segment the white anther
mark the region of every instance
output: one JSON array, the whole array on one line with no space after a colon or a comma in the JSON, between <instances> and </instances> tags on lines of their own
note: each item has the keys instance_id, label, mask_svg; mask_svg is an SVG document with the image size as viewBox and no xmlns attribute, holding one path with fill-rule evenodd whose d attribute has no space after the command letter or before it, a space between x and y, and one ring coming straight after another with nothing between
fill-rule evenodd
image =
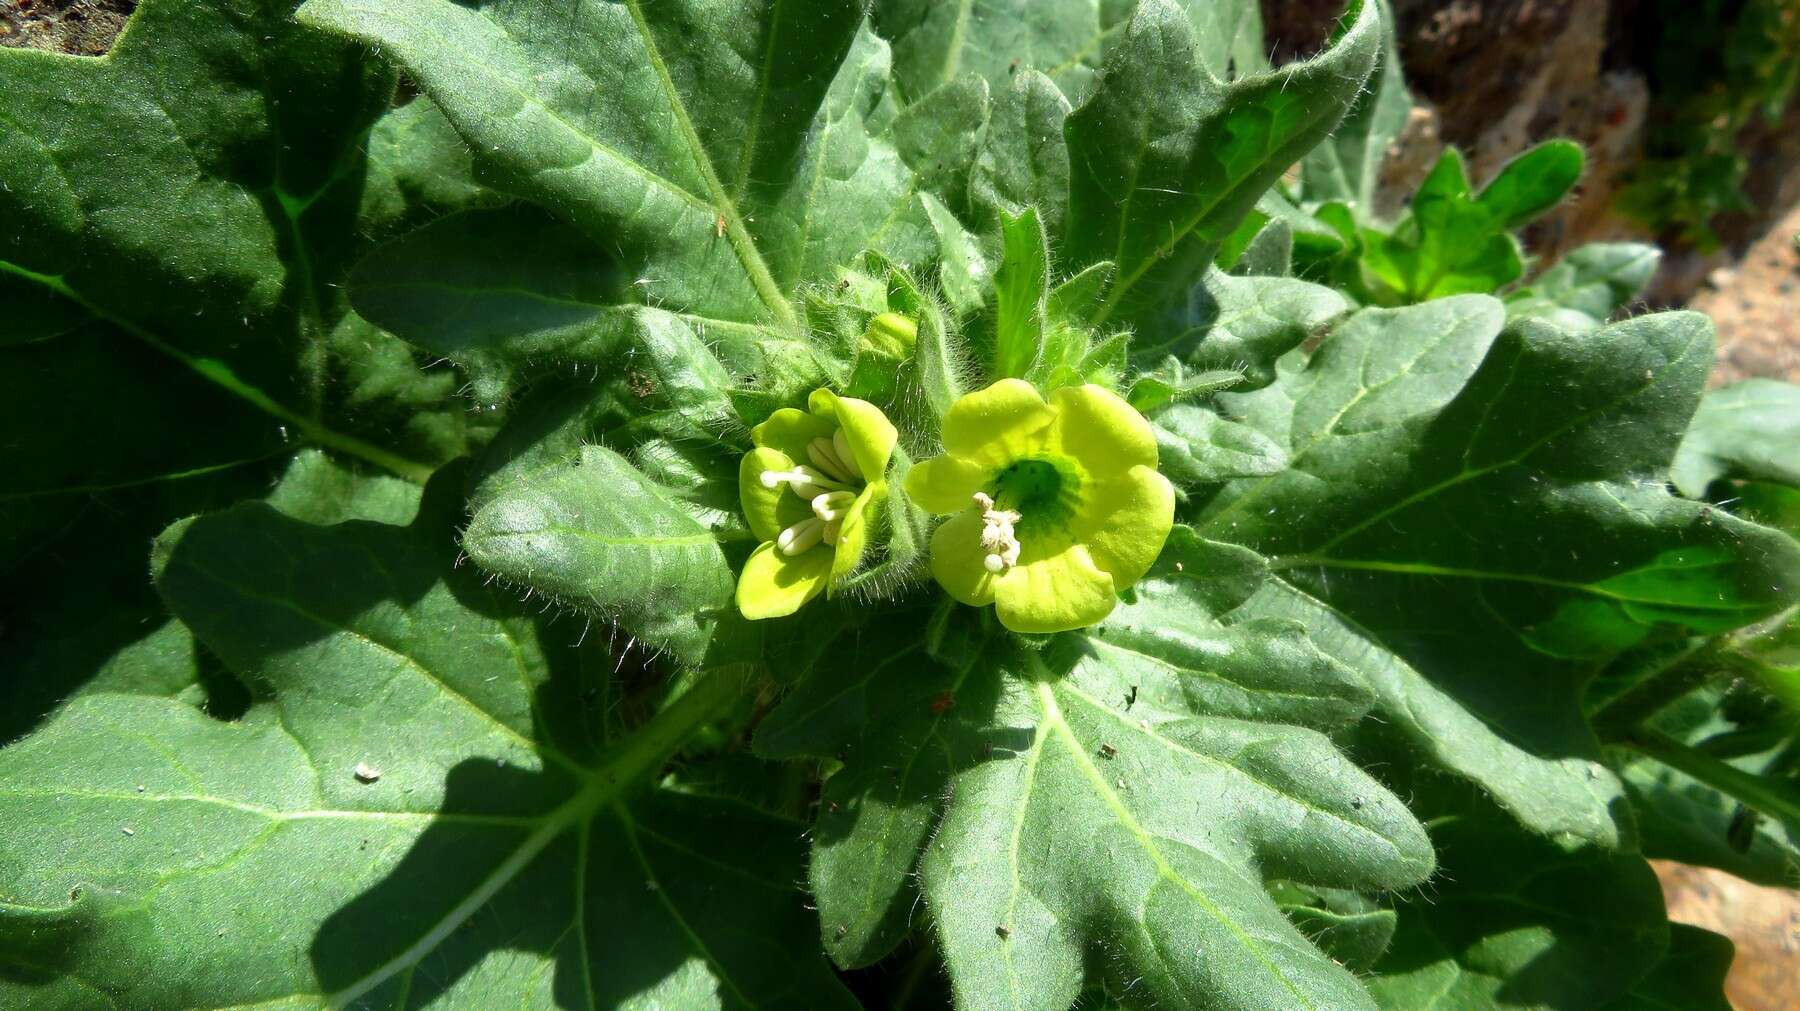
<instances>
[{"instance_id":1,"label":"white anther","mask_svg":"<svg viewBox=\"0 0 1800 1011\"><path fill-rule=\"evenodd\" d=\"M796 495L809 501L826 492L846 490L844 485L827 477L810 467L801 465L790 471L764 471L759 478L765 488L773 489L786 482Z\"/></svg>"},{"instance_id":2,"label":"white anther","mask_svg":"<svg viewBox=\"0 0 1800 1011\"><path fill-rule=\"evenodd\" d=\"M817 518L828 523L842 518L855 498L853 493L846 491L824 493L813 498L810 504Z\"/></svg>"},{"instance_id":3,"label":"white anther","mask_svg":"<svg viewBox=\"0 0 1800 1011\"><path fill-rule=\"evenodd\" d=\"M810 441L807 447L808 456L815 466L833 480L845 482L852 478L842 460L838 457L832 438L820 437Z\"/></svg>"},{"instance_id":4,"label":"white anther","mask_svg":"<svg viewBox=\"0 0 1800 1011\"><path fill-rule=\"evenodd\" d=\"M849 477L860 480L866 477L863 473L850 446L843 429L839 428L834 434L832 442L836 457L843 465Z\"/></svg>"},{"instance_id":5,"label":"white anther","mask_svg":"<svg viewBox=\"0 0 1800 1011\"><path fill-rule=\"evenodd\" d=\"M825 524L817 518L808 518L781 531L776 540L777 547L784 554L790 556L798 555L819 543L823 536Z\"/></svg>"},{"instance_id":6,"label":"white anther","mask_svg":"<svg viewBox=\"0 0 1800 1011\"><path fill-rule=\"evenodd\" d=\"M988 572L997 574L1012 568L1018 563L1022 546L1016 535L1015 526L1023 517L1018 511L997 509L995 501L982 491L973 494L974 504L982 510L983 528L979 543L985 554L983 564Z\"/></svg>"}]
</instances>

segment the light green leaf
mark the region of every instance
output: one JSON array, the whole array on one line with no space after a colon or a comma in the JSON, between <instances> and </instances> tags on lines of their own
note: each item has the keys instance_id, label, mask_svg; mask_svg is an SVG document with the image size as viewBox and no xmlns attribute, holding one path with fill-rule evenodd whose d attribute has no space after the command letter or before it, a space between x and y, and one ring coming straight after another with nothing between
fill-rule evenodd
<instances>
[{"instance_id":1,"label":"light green leaf","mask_svg":"<svg viewBox=\"0 0 1800 1011\"><path fill-rule=\"evenodd\" d=\"M1170 354L1196 369L1240 371L1246 388L1265 386L1275 378L1275 362L1349 308L1348 300L1332 289L1291 278L1237 277L1212 269L1190 289L1184 306L1159 328L1159 337L1141 337L1132 343L1133 360L1146 364Z\"/></svg>"},{"instance_id":2,"label":"light green leaf","mask_svg":"<svg viewBox=\"0 0 1800 1011\"><path fill-rule=\"evenodd\" d=\"M1085 95L1106 51L1118 44L1134 4L1117 0L1060 0L1051 4L1029 0L876 0L873 13L876 29L896 47L896 77L908 98L916 98L936 86L964 74L978 74L998 89L1011 77L1037 70L1048 74L1071 96ZM1260 6L1255 0L1182 0L1203 64L1220 80L1266 69Z\"/></svg>"},{"instance_id":3,"label":"light green leaf","mask_svg":"<svg viewBox=\"0 0 1800 1011\"><path fill-rule=\"evenodd\" d=\"M1688 497L1701 498L1713 482L1728 476L1772 481L1800 487L1800 386L1771 379L1748 379L1727 388L1708 392L1703 398L1673 463L1671 476L1677 488Z\"/></svg>"},{"instance_id":4,"label":"light green leaf","mask_svg":"<svg viewBox=\"0 0 1800 1011\"><path fill-rule=\"evenodd\" d=\"M735 580L717 538L616 452L590 445L570 462L554 465L511 484L482 503L463 534L463 546L477 565L519 585L532 587L565 604L617 620L636 637L691 664L720 662L716 629L738 622L731 600Z\"/></svg>"},{"instance_id":5,"label":"light green leaf","mask_svg":"<svg viewBox=\"0 0 1800 1011\"><path fill-rule=\"evenodd\" d=\"M1092 96L1069 117L1067 133L1073 170L1069 222L1062 255L1073 269L1106 259L1118 265L1116 279L1092 317L1095 322L1139 320L1191 282L1278 176L1333 128L1355 96L1347 83L1367 78L1379 47L1379 16L1373 3L1358 1L1347 15L1348 27L1327 51L1314 59L1222 85L1197 62L1194 34L1186 14L1167 0L1146 0L1132 17Z\"/></svg>"},{"instance_id":6,"label":"light green leaf","mask_svg":"<svg viewBox=\"0 0 1800 1011\"><path fill-rule=\"evenodd\" d=\"M1003 216L1003 260L994 280L996 294L992 375L994 379L1028 376L1042 352L1048 293L1049 265L1046 234L1036 210L1028 207L1017 217Z\"/></svg>"},{"instance_id":7,"label":"light green leaf","mask_svg":"<svg viewBox=\"0 0 1800 1011\"><path fill-rule=\"evenodd\" d=\"M1588 329L1601 326L1637 298L1658 268L1663 254L1655 245L1624 243L1593 243L1577 248L1525 287L1506 296L1509 317L1538 316L1569 329Z\"/></svg>"},{"instance_id":8,"label":"light green leaf","mask_svg":"<svg viewBox=\"0 0 1800 1011\"><path fill-rule=\"evenodd\" d=\"M1288 467L1288 458L1281 446L1255 428L1227 420L1201 407L1177 404L1164 410L1153 419L1159 454L1159 468L1181 486L1226 482L1235 478L1265 476L1277 473Z\"/></svg>"},{"instance_id":9,"label":"light green leaf","mask_svg":"<svg viewBox=\"0 0 1800 1011\"><path fill-rule=\"evenodd\" d=\"M1458 294L1492 294L1518 279L1523 272L1523 253L1511 231L1551 209L1578 182L1583 166L1582 148L1569 141L1548 141L1517 156L1477 195L1472 193L1460 151L1447 149L1412 200L1410 211L1388 234L1368 227L1361 231L1364 275L1376 285L1376 298L1385 304L1418 302Z\"/></svg>"}]
</instances>

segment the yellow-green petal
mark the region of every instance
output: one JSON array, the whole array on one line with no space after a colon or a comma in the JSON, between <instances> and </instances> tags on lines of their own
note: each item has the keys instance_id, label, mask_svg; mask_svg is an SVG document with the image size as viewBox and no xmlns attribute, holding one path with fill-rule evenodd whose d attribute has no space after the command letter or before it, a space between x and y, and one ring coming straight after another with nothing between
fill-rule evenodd
<instances>
[{"instance_id":1,"label":"yellow-green petal","mask_svg":"<svg viewBox=\"0 0 1800 1011\"><path fill-rule=\"evenodd\" d=\"M1113 578L1097 567L1085 546L1075 542L1057 554L1016 566L994 580L995 612L1002 625L1014 631L1026 633L1053 633L1094 625L1110 614L1117 601Z\"/></svg>"},{"instance_id":2,"label":"yellow-green petal","mask_svg":"<svg viewBox=\"0 0 1800 1011\"><path fill-rule=\"evenodd\" d=\"M943 419L942 440L947 454L975 463L998 466L1028 454L1043 445L1045 433L1056 416L1032 385L1022 380L1009 378L1001 380L984 389L966 394L954 403Z\"/></svg>"},{"instance_id":3,"label":"yellow-green petal","mask_svg":"<svg viewBox=\"0 0 1800 1011\"><path fill-rule=\"evenodd\" d=\"M979 511L967 509L938 526L931 539L930 564L933 577L954 600L973 606L982 606L994 601L996 577L987 571L984 564L985 550L979 545L983 525Z\"/></svg>"},{"instance_id":4,"label":"yellow-green petal","mask_svg":"<svg viewBox=\"0 0 1800 1011\"><path fill-rule=\"evenodd\" d=\"M752 440L756 446L776 449L788 455L792 460L805 464L810 460L806 447L815 438L831 438L837 426L830 420L795 408L782 408L772 413L767 419L752 430Z\"/></svg>"},{"instance_id":5,"label":"yellow-green petal","mask_svg":"<svg viewBox=\"0 0 1800 1011\"><path fill-rule=\"evenodd\" d=\"M1123 473L1136 466L1156 467L1158 459L1154 433L1147 419L1118 395L1100 386L1088 385L1061 388L1052 394L1050 405L1055 411L1055 419L1047 435L1048 444L1080 460L1089 474L1102 477Z\"/></svg>"},{"instance_id":6,"label":"yellow-green petal","mask_svg":"<svg viewBox=\"0 0 1800 1011\"><path fill-rule=\"evenodd\" d=\"M1124 474L1091 483L1083 489L1084 503L1075 520L1074 539L1087 545L1094 563L1111 576L1116 590L1128 588L1144 576L1160 554L1173 524L1175 497L1171 483L1154 469L1139 465Z\"/></svg>"},{"instance_id":7,"label":"yellow-green petal","mask_svg":"<svg viewBox=\"0 0 1800 1011\"><path fill-rule=\"evenodd\" d=\"M913 465L907 474L905 486L908 497L916 504L930 513L944 515L962 511L970 506L974 493L982 489L992 476L993 468L952 456L940 456Z\"/></svg>"},{"instance_id":8,"label":"yellow-green petal","mask_svg":"<svg viewBox=\"0 0 1800 1011\"><path fill-rule=\"evenodd\" d=\"M753 552L741 572L736 589L736 603L743 616L752 621L791 615L826 588L829 580L833 554L828 548L816 547L796 556L785 555L772 543L764 543Z\"/></svg>"},{"instance_id":9,"label":"yellow-green petal","mask_svg":"<svg viewBox=\"0 0 1800 1011\"><path fill-rule=\"evenodd\" d=\"M886 494L886 483L878 482L868 486L855 497L842 519L829 578L834 582L854 572L860 564L867 543L869 524L880 501Z\"/></svg>"},{"instance_id":10,"label":"yellow-green petal","mask_svg":"<svg viewBox=\"0 0 1800 1011\"><path fill-rule=\"evenodd\" d=\"M772 489L763 486L760 479L764 471L791 471L795 465L791 458L780 450L759 447L744 455L741 461L738 484L741 507L752 532L759 541L773 541L782 529L813 515L808 503L792 493L787 484L779 484Z\"/></svg>"},{"instance_id":11,"label":"yellow-green petal","mask_svg":"<svg viewBox=\"0 0 1800 1011\"><path fill-rule=\"evenodd\" d=\"M897 430L880 409L873 404L856 398L840 397L826 389L814 390L809 399L809 407L814 416L833 417L842 431L865 481L872 482L880 480L885 473L897 440Z\"/></svg>"}]
</instances>

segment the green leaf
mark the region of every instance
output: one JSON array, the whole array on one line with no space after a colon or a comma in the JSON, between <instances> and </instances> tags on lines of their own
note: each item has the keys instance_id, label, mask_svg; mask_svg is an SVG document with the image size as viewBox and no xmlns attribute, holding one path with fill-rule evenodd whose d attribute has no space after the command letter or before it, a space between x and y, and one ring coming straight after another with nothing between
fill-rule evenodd
<instances>
[{"instance_id":1,"label":"green leaf","mask_svg":"<svg viewBox=\"0 0 1800 1011\"><path fill-rule=\"evenodd\" d=\"M1341 963L1360 972L1371 971L1391 941L1398 921L1394 910L1381 908L1367 896L1344 890L1307 888L1284 883L1272 889L1287 916L1316 944Z\"/></svg>"},{"instance_id":2,"label":"green leaf","mask_svg":"<svg viewBox=\"0 0 1800 1011\"><path fill-rule=\"evenodd\" d=\"M1760 816L1719 791L1654 760L1635 756L1622 764L1620 774L1625 783L1642 833L1644 851L1649 857L1724 870L1746 880L1771 887L1794 887L1800 880L1800 840L1784 822ZM1749 835L1743 835L1744 824L1750 824Z\"/></svg>"},{"instance_id":3,"label":"green leaf","mask_svg":"<svg viewBox=\"0 0 1800 1011\"><path fill-rule=\"evenodd\" d=\"M504 0L474 8L444 0L389 0L371 5L315 0L302 6L301 18L357 35L400 60L473 147L486 180L553 210L630 264L638 300L712 319L793 328L798 321L789 299L796 285L848 260L904 204L908 181L890 146L868 144L867 118L876 112L885 59L879 43L858 43L861 7L849 0L799 10L788 0L729 5L697 0L677 5L629 3L571 10L546 0ZM827 161L842 153L849 162L829 165L833 184L820 193ZM839 149L838 132L847 131L861 151ZM571 89L554 84L572 75L584 83Z\"/></svg>"},{"instance_id":4,"label":"green leaf","mask_svg":"<svg viewBox=\"0 0 1800 1011\"><path fill-rule=\"evenodd\" d=\"M1479 195L1473 195L1460 152L1447 148L1413 199L1410 212L1390 233L1362 229L1363 267L1378 285L1377 296L1384 301L1417 302L1459 294L1493 294L1520 277L1524 268L1519 242L1510 232L1552 208L1578 182L1584 162L1580 147L1568 141L1550 141L1530 149L1509 162Z\"/></svg>"},{"instance_id":5,"label":"green leaf","mask_svg":"<svg viewBox=\"0 0 1800 1011\"><path fill-rule=\"evenodd\" d=\"M1301 163L1301 194L1310 202L1342 201L1360 210L1365 216L1373 217L1382 168L1405 126L1414 102L1406 87L1390 2L1379 0L1383 16L1382 41L1377 66L1366 87L1329 139L1311 150Z\"/></svg>"},{"instance_id":6,"label":"green leaf","mask_svg":"<svg viewBox=\"0 0 1800 1011\"><path fill-rule=\"evenodd\" d=\"M1147 1000L1191 1006L1370 1006L1356 979L1309 945L1247 868L1330 886L1406 887L1432 867L1423 833L1393 796L1338 755L1324 736L1289 721L1330 725L1356 719L1370 699L1355 675L1310 648L1297 626L1283 623L1222 627L1205 616L1235 607L1261 578L1253 555L1177 532L1154 573L1136 587L1137 599L1093 631L1059 637L1037 653L976 629L954 610L940 612L923 638L903 627L847 635L758 732L760 753L833 755L846 764L827 781L816 830L812 879L828 950L844 965L866 964L888 951L906 927L915 859L947 959L959 1004L975 1007L1065 1008L1083 991L1083 945L1106 941L1114 952L1113 970Z\"/></svg>"},{"instance_id":7,"label":"green leaf","mask_svg":"<svg viewBox=\"0 0 1800 1011\"><path fill-rule=\"evenodd\" d=\"M1162 337L1141 337L1132 344L1133 359L1143 364L1171 354L1196 369L1240 371L1245 389L1265 386L1275 378L1275 360L1297 347L1350 307L1346 298L1329 288L1290 278L1238 277L1213 269L1189 290L1185 305L1161 327Z\"/></svg>"},{"instance_id":8,"label":"green leaf","mask_svg":"<svg viewBox=\"0 0 1800 1011\"><path fill-rule=\"evenodd\" d=\"M166 1009L283 1002L293 1006L613 1006L631 998L687 1007L743 1007L790 999L812 1008L856 1006L818 958L806 955L796 826L729 802L628 788L658 768L687 732L734 701L743 683L730 675L702 681L629 740L605 751L603 689L614 666L596 637L585 651L453 563L455 503L439 497L410 529L359 520L318 528L254 503L174 527L158 545L158 585L211 649L272 694L237 723L221 723L175 701L119 695L87 696L28 740L0 753L0 806L8 823L37 841L0 868L0 933L9 944L0 1001L21 1006Z\"/></svg>"},{"instance_id":9,"label":"green leaf","mask_svg":"<svg viewBox=\"0 0 1800 1011\"><path fill-rule=\"evenodd\" d=\"M1578 248L1527 286L1506 296L1509 317L1538 316L1569 329L1589 329L1603 325L1638 297L1660 265L1662 254L1657 247L1636 243L1593 243Z\"/></svg>"},{"instance_id":10,"label":"green leaf","mask_svg":"<svg viewBox=\"0 0 1800 1011\"><path fill-rule=\"evenodd\" d=\"M995 278L994 360L991 372L994 378L1026 377L1037 363L1043 346L1049 270L1047 243L1044 227L1035 209L1029 207L1017 217L1003 217L1003 259Z\"/></svg>"},{"instance_id":11,"label":"green leaf","mask_svg":"<svg viewBox=\"0 0 1800 1011\"><path fill-rule=\"evenodd\" d=\"M1019 216L1028 208L1035 209L1047 232L1060 236L1067 209L1070 167L1064 127L1071 108L1068 100L1049 79L1034 71L1020 71L995 100L985 137L974 168L970 186L972 202L986 213Z\"/></svg>"},{"instance_id":12,"label":"green leaf","mask_svg":"<svg viewBox=\"0 0 1800 1011\"><path fill-rule=\"evenodd\" d=\"M1664 629L1707 634L1778 612L1800 589L1800 551L1786 536L1666 495L1658 482L1696 400L1710 361L1711 327L1702 316L1677 313L1649 316L1578 335L1527 320L1502 334L1500 303L1474 295L1396 311L1366 310L1342 325L1310 360L1285 359L1278 383L1254 394L1220 396L1224 408L1275 438L1290 453L1291 469L1264 479L1235 482L1205 506L1200 531L1269 553L1286 580L1369 630L1430 681L1424 686L1400 669L1375 682L1385 710L1429 755L1488 787L1508 810L1539 830L1607 842L1614 838L1606 808L1617 793L1578 705L1587 666ZM1278 600L1268 612L1312 622L1311 608ZM1546 777L1557 783L1555 805L1523 787ZM1355 625L1345 625L1346 649L1358 650ZM1455 724L1472 732L1444 735Z\"/></svg>"},{"instance_id":13,"label":"green leaf","mask_svg":"<svg viewBox=\"0 0 1800 1011\"><path fill-rule=\"evenodd\" d=\"M1597 1007L1619 997L1657 965L1670 939L1660 887L1648 864L1638 855L1593 849L1567 849L1525 833L1487 805L1473 800L1432 813L1432 834L1445 868L1431 894L1401 903L1394 942L1376 968L1370 987L1382 1007L1403 1011L1429 1006L1549 1008Z\"/></svg>"},{"instance_id":14,"label":"green leaf","mask_svg":"<svg viewBox=\"0 0 1800 1011\"><path fill-rule=\"evenodd\" d=\"M1794 448L1800 445L1800 386L1771 379L1751 379L1705 394L1673 464L1671 476L1677 488L1686 496L1700 499L1713 482L1727 476L1773 481L1800 487L1800 455Z\"/></svg>"},{"instance_id":15,"label":"green leaf","mask_svg":"<svg viewBox=\"0 0 1800 1011\"><path fill-rule=\"evenodd\" d=\"M1552 209L1573 187L1583 171L1584 155L1580 146L1570 141L1550 141L1531 148L1508 162L1480 193L1477 201L1505 229L1517 229Z\"/></svg>"},{"instance_id":16,"label":"green leaf","mask_svg":"<svg viewBox=\"0 0 1800 1011\"><path fill-rule=\"evenodd\" d=\"M1138 320L1191 282L1278 175L1333 129L1355 95L1347 83L1367 78L1379 47L1379 16L1373 3L1358 2L1346 16L1347 27L1328 50L1314 59L1222 85L1197 62L1194 34L1186 14L1167 0L1145 0L1131 18L1091 97L1069 117L1067 129L1072 169L1071 205L1063 255L1071 268L1110 259L1117 265L1117 277L1093 316L1094 322Z\"/></svg>"},{"instance_id":17,"label":"green leaf","mask_svg":"<svg viewBox=\"0 0 1800 1011\"><path fill-rule=\"evenodd\" d=\"M1104 0L1074 0L1052 3L1023 0L954 0L940 4L929 0L877 0L873 10L875 28L895 46L896 76L905 94L914 99L940 84L970 73L983 77L998 89L1010 78L1037 70L1050 75L1070 96L1085 94L1104 55L1119 43L1133 4ZM1183 0L1181 5L1195 35L1199 56L1214 76L1222 79L1266 69L1260 8L1254 0Z\"/></svg>"},{"instance_id":18,"label":"green leaf","mask_svg":"<svg viewBox=\"0 0 1800 1011\"><path fill-rule=\"evenodd\" d=\"M1603 1005L1600 1011L1732 1011L1733 1006L1725 994L1725 984L1736 950L1730 939L1701 928L1680 923L1671 923L1668 951L1653 971L1617 1000Z\"/></svg>"},{"instance_id":19,"label":"green leaf","mask_svg":"<svg viewBox=\"0 0 1800 1011\"><path fill-rule=\"evenodd\" d=\"M1191 373L1172 355L1156 369L1139 375L1133 379L1127 394L1127 401L1141 413L1148 413L1166 405L1204 396L1240 385L1245 377L1237 370L1214 370Z\"/></svg>"},{"instance_id":20,"label":"green leaf","mask_svg":"<svg viewBox=\"0 0 1800 1011\"><path fill-rule=\"evenodd\" d=\"M1254 428L1224 419L1211 411L1191 405L1174 405L1157 414L1153 420L1159 453L1159 468L1179 485L1221 483L1235 478L1265 476L1280 472L1289 465L1285 451L1270 438Z\"/></svg>"},{"instance_id":21,"label":"green leaf","mask_svg":"<svg viewBox=\"0 0 1800 1011\"><path fill-rule=\"evenodd\" d=\"M517 584L532 587L567 605L614 619L653 648L667 650L687 664L717 663L715 630L739 622L731 598L735 580L717 538L618 453L592 445L568 463L555 465L510 485L483 503L463 533L463 547L478 565Z\"/></svg>"}]
</instances>

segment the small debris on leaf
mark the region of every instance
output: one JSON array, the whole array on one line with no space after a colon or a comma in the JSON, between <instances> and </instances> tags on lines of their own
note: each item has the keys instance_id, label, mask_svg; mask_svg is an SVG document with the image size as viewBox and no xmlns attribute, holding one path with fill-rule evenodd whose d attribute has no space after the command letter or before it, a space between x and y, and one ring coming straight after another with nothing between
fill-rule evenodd
<instances>
[{"instance_id":1,"label":"small debris on leaf","mask_svg":"<svg viewBox=\"0 0 1800 1011\"><path fill-rule=\"evenodd\" d=\"M1115 757L1117 753L1117 749L1109 743L1102 743L1099 748L1101 756L1107 759L1111 759Z\"/></svg>"},{"instance_id":2,"label":"small debris on leaf","mask_svg":"<svg viewBox=\"0 0 1800 1011\"><path fill-rule=\"evenodd\" d=\"M380 779L382 775L381 770L372 766L366 762L359 762L353 772L354 778L361 783L370 784L374 783Z\"/></svg>"}]
</instances>

